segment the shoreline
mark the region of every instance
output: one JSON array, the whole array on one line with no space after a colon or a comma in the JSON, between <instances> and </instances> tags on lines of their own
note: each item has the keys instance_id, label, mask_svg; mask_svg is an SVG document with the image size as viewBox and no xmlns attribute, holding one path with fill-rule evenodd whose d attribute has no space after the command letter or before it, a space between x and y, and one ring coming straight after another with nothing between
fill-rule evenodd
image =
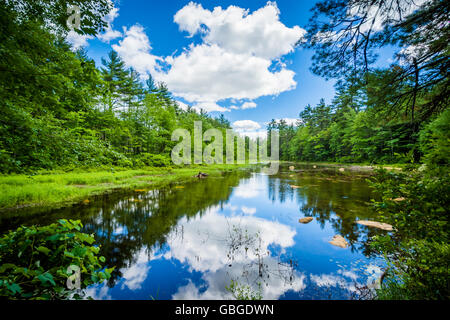
<instances>
[{"instance_id":1,"label":"shoreline","mask_svg":"<svg viewBox=\"0 0 450 320\"><path fill-rule=\"evenodd\" d=\"M212 177L221 175L227 172L233 172L250 168L250 165L206 165L180 168L163 168L150 167L142 169L126 169L114 171L102 170L98 171L56 172L48 171L33 176L22 174L17 174L0 176L0 213L35 207L53 207L66 206L88 200L87 198L117 191L144 188L156 188L171 184L183 183L190 180L199 180L194 176L201 171Z\"/></svg>"},{"instance_id":2,"label":"shoreline","mask_svg":"<svg viewBox=\"0 0 450 320\"><path fill-rule=\"evenodd\" d=\"M81 202L90 197L105 194L119 190L147 187L155 188L164 186L173 183L182 183L192 179L199 179L194 177L199 171L204 172L211 176L217 176L227 172L250 168L255 165L243 164L225 164L215 165L195 165L181 168L161 167L150 167L138 169L117 168L113 170L108 170L104 168L97 170L90 168L69 172L57 171L44 171L34 175L18 174L0 175L0 213L34 207L46 207L63 206ZM375 168L380 167L389 170L402 170L401 165L397 164L379 165L353 164L345 164L325 162L301 162L279 161L280 165L316 166L320 168L344 168L349 171L373 172Z\"/></svg>"},{"instance_id":3,"label":"shoreline","mask_svg":"<svg viewBox=\"0 0 450 320\"><path fill-rule=\"evenodd\" d=\"M280 164L285 164L302 165L313 166L315 165L319 167L334 168L343 168L347 169L351 171L373 171L377 168L382 168L388 170L395 170L402 171L404 164L382 164L372 165L368 164L348 163L326 162L306 162L284 161L280 161Z\"/></svg>"}]
</instances>

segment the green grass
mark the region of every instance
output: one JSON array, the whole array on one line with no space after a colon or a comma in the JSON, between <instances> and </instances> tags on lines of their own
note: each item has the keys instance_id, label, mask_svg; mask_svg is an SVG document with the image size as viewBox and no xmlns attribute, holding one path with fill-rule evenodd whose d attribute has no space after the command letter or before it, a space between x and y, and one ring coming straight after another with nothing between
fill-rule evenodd
<instances>
[{"instance_id":1,"label":"green grass","mask_svg":"<svg viewBox=\"0 0 450 320\"><path fill-rule=\"evenodd\" d=\"M175 182L182 182L191 179L200 171L213 175L219 175L224 171L236 170L245 167L242 165L212 165L208 166L192 166L185 168L150 168L135 170L130 169L108 170L92 172L70 172L66 173L58 172L42 172L36 175L6 175L0 176L0 209L11 208L16 208L24 206L50 206L58 204L83 201L91 196L104 193L116 189L128 189L135 188L156 187Z\"/></svg>"}]
</instances>

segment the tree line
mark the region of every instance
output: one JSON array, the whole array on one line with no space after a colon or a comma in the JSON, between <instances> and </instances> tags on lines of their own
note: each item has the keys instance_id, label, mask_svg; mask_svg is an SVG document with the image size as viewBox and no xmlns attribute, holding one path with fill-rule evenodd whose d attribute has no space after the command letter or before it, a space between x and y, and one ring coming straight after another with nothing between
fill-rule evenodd
<instances>
[{"instance_id":1,"label":"tree line","mask_svg":"<svg viewBox=\"0 0 450 320\"><path fill-rule=\"evenodd\" d=\"M131 68L127 68L116 52L112 50L99 68L83 49L74 52L65 39L67 32L66 1L24 1L3 1L0 5L0 100L1 106L0 129L0 172L24 172L41 169L105 166L137 167L142 166L163 166L169 164L171 148L176 144L170 140L174 128L186 128L192 131L194 121L202 121L204 130L211 128L230 128L230 123L222 116L214 118L203 111L196 111L189 107L184 111L172 97L165 83L156 83L149 74L144 86L140 75ZM98 16L109 10L111 3L107 1L84 1L82 25L86 25L90 28L75 31L81 34L95 34L104 28L104 22ZM53 17L52 24L47 23L48 17Z\"/></svg>"},{"instance_id":2,"label":"tree line","mask_svg":"<svg viewBox=\"0 0 450 320\"><path fill-rule=\"evenodd\" d=\"M441 166L448 166L450 150L450 127L448 70L450 65L448 40L450 35L448 22L449 14L448 1L430 0L417 7L414 1L326 0L317 3L312 9L312 16L308 24L306 41L299 41L299 45L315 50L311 70L317 75L337 80L335 97L329 106L323 100L315 107L307 106L300 112L298 125L288 125L283 121L271 121L267 131L280 130L280 160L384 163L419 163L427 160ZM388 67L377 67L376 61L378 50L387 47L394 48L394 59Z\"/></svg>"}]
</instances>

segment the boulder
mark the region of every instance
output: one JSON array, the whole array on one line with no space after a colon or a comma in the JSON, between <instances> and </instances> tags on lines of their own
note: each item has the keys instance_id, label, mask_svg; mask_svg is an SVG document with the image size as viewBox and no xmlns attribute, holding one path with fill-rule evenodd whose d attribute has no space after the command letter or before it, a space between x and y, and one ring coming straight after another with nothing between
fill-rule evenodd
<instances>
[{"instance_id":1,"label":"boulder","mask_svg":"<svg viewBox=\"0 0 450 320\"><path fill-rule=\"evenodd\" d=\"M371 227L377 228L388 231L392 231L393 229L392 225L385 223L380 223L382 222L364 220L360 220L356 223L363 225Z\"/></svg>"},{"instance_id":2,"label":"boulder","mask_svg":"<svg viewBox=\"0 0 450 320\"><path fill-rule=\"evenodd\" d=\"M303 217L305 218L300 218L299 221L301 223L306 224L312 221L314 219L311 217Z\"/></svg>"},{"instance_id":3,"label":"boulder","mask_svg":"<svg viewBox=\"0 0 450 320\"><path fill-rule=\"evenodd\" d=\"M345 239L345 238L340 235L335 235L329 243L336 246L343 248L344 248L348 247L348 243Z\"/></svg>"}]
</instances>

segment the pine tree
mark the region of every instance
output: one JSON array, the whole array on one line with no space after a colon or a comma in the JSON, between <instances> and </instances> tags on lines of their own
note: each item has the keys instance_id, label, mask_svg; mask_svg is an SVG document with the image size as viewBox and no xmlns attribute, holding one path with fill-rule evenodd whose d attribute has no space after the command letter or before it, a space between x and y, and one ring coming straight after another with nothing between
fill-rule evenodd
<instances>
[{"instance_id":1,"label":"pine tree","mask_svg":"<svg viewBox=\"0 0 450 320\"><path fill-rule=\"evenodd\" d=\"M123 90L122 90L124 106L123 112L129 114L136 114L137 109L143 100L145 91L141 82L140 78L139 73L132 68L130 68L124 82Z\"/></svg>"},{"instance_id":2,"label":"pine tree","mask_svg":"<svg viewBox=\"0 0 450 320\"><path fill-rule=\"evenodd\" d=\"M151 74L148 74L148 79L146 81L147 89L147 93L152 94L156 93L157 91L157 86Z\"/></svg>"},{"instance_id":3,"label":"pine tree","mask_svg":"<svg viewBox=\"0 0 450 320\"><path fill-rule=\"evenodd\" d=\"M108 55L109 60L103 59L102 57L102 63L105 68L101 68L102 79L106 82L106 104L109 110L113 111L123 106L123 96L126 92L128 72L125 67L125 64L118 55L116 51L112 50Z\"/></svg>"}]
</instances>

